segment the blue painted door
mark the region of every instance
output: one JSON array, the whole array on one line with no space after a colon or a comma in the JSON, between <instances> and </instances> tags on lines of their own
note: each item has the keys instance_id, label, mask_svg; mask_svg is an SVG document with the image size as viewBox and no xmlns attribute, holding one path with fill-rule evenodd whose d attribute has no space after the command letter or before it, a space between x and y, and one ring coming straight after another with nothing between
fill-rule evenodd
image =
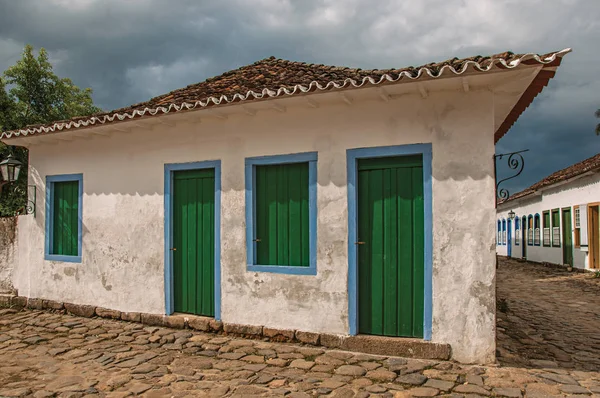
<instances>
[{"instance_id":1,"label":"blue painted door","mask_svg":"<svg viewBox=\"0 0 600 398\"><path fill-rule=\"evenodd\" d=\"M508 257L511 257L512 255L512 241L511 236L512 238L512 232L511 234L512 227L511 229L512 223L510 219L509 219L507 223L507 253Z\"/></svg>"}]
</instances>

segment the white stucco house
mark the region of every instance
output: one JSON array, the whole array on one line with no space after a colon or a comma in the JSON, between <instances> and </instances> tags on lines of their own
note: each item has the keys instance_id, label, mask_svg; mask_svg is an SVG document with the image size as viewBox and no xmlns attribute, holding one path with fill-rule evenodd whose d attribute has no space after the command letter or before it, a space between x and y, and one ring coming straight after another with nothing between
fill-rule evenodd
<instances>
[{"instance_id":1,"label":"white stucco house","mask_svg":"<svg viewBox=\"0 0 600 398\"><path fill-rule=\"evenodd\" d=\"M524 190L513 195L497 206L497 254L532 261L566 265L587 270L600 270L600 235L599 216L600 194L600 154L598 154L554 173Z\"/></svg>"},{"instance_id":2,"label":"white stucco house","mask_svg":"<svg viewBox=\"0 0 600 398\"><path fill-rule=\"evenodd\" d=\"M187 313L213 317L231 323L343 335L377 335L450 344L454 360L487 364L495 359L495 211L494 146L548 82L569 49L544 55L503 53L489 57L475 57L401 69L365 70L301 63L269 58L129 107L102 114L6 132L0 136L3 143L29 147L29 182L38 191L36 216L20 217L18 228L18 246L13 282L20 295L153 314Z\"/></svg>"}]
</instances>

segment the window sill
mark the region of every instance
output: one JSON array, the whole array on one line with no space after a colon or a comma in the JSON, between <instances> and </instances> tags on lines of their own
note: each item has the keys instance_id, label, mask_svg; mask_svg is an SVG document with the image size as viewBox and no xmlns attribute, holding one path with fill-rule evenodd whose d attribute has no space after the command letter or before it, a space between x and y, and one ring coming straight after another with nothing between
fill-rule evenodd
<instances>
[{"instance_id":1,"label":"window sill","mask_svg":"<svg viewBox=\"0 0 600 398\"><path fill-rule=\"evenodd\" d=\"M296 275L317 275L316 267L312 266L298 266L276 265L257 265L247 264L247 271L252 272L263 272L283 274Z\"/></svg>"},{"instance_id":2,"label":"window sill","mask_svg":"<svg viewBox=\"0 0 600 398\"><path fill-rule=\"evenodd\" d=\"M55 255L53 255L55 254L45 254L44 259L48 261L66 262L75 263L81 263L82 261L82 257L80 256Z\"/></svg>"}]
</instances>

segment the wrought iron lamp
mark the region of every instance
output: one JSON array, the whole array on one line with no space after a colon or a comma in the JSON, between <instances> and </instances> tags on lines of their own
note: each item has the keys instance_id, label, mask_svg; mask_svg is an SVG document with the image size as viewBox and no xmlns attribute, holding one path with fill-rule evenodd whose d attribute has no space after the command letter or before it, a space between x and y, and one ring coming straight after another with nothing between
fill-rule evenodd
<instances>
[{"instance_id":1,"label":"wrought iron lamp","mask_svg":"<svg viewBox=\"0 0 600 398\"><path fill-rule=\"evenodd\" d=\"M18 178L22 165L20 161L14 158L11 153L4 161L0 162L0 172L2 179L0 182L0 188L6 184L16 182Z\"/></svg>"},{"instance_id":2,"label":"wrought iron lamp","mask_svg":"<svg viewBox=\"0 0 600 398\"><path fill-rule=\"evenodd\" d=\"M0 193L1 193L3 186L17 181L23 164L18 160L14 158L11 153L6 159L0 162ZM20 214L33 214L35 218L35 209L36 195L35 186L32 187L34 188L33 195L33 200L28 198L27 201L26 206L17 211L17 215Z\"/></svg>"},{"instance_id":3,"label":"wrought iron lamp","mask_svg":"<svg viewBox=\"0 0 600 398\"><path fill-rule=\"evenodd\" d=\"M514 219L516 215L514 211L511 209L508 214L509 219L512 220Z\"/></svg>"}]
</instances>

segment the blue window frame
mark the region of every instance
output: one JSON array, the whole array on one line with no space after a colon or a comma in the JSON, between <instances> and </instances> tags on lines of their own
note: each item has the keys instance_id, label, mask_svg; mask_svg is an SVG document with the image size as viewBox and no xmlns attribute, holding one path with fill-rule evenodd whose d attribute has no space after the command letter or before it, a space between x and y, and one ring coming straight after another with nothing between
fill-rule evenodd
<instances>
[{"instance_id":1,"label":"blue window frame","mask_svg":"<svg viewBox=\"0 0 600 398\"><path fill-rule=\"evenodd\" d=\"M45 251L44 256L45 260L77 263L81 263L82 259L82 225L83 179L83 174L65 174L63 175L54 175L46 177L45 236ZM55 188L56 184L64 182L71 182L76 181L78 186L77 233L77 255L69 255L53 254L55 225L54 224L54 207Z\"/></svg>"},{"instance_id":2,"label":"blue window frame","mask_svg":"<svg viewBox=\"0 0 600 398\"><path fill-rule=\"evenodd\" d=\"M502 221L502 245L506 245L506 221L504 218Z\"/></svg>"},{"instance_id":3,"label":"blue window frame","mask_svg":"<svg viewBox=\"0 0 600 398\"><path fill-rule=\"evenodd\" d=\"M316 249L317 243L317 163L318 157L316 152L315 152L245 158L246 219L247 270L254 272L265 272L300 275L316 275L317 271L316 267L317 259ZM256 226L255 222L256 210L256 166L289 164L291 163L308 163L308 173L309 213L308 217L309 227L309 266L291 266L289 264L267 265L256 264Z\"/></svg>"}]
</instances>

